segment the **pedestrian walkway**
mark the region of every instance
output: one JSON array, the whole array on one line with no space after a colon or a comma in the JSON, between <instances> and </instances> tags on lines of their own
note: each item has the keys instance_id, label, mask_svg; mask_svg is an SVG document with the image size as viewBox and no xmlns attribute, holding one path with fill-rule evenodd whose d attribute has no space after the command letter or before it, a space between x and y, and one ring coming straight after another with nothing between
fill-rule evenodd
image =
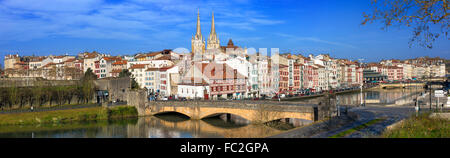
<instances>
[{"instance_id":1,"label":"pedestrian walkway","mask_svg":"<svg viewBox=\"0 0 450 158\"><path fill-rule=\"evenodd\" d=\"M358 119L352 122L337 129L332 130L316 134L311 137L314 138L327 138L348 130L359 126L367 123L373 120L377 119L381 119L381 121L371 125L359 131L357 131L343 137L350 138L371 137L381 135L384 129L388 126L403 119L407 118L414 114L414 107L409 106L399 107L392 107L370 106L364 107L356 107L348 110L358 115Z\"/></svg>"}]
</instances>

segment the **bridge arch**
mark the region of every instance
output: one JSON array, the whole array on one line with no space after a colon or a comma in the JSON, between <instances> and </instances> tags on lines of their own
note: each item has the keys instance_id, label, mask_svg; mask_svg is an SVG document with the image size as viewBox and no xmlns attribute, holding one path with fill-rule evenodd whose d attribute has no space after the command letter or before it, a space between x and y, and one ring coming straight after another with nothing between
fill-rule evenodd
<instances>
[{"instance_id":1,"label":"bridge arch","mask_svg":"<svg viewBox=\"0 0 450 158\"><path fill-rule=\"evenodd\" d=\"M217 110L208 110L200 114L199 119L202 119L217 116L223 114L231 114L242 118L249 121L253 121L255 119L250 115L244 113L246 112L240 112L240 111L236 109L221 108ZM239 110L246 111L245 109L241 109Z\"/></svg>"},{"instance_id":2,"label":"bridge arch","mask_svg":"<svg viewBox=\"0 0 450 158\"><path fill-rule=\"evenodd\" d=\"M188 109L182 108L162 108L164 109L160 109L156 112L151 115L158 115L170 113L175 113L183 115L189 117L191 120L194 117L192 113L192 111L191 113Z\"/></svg>"},{"instance_id":3,"label":"bridge arch","mask_svg":"<svg viewBox=\"0 0 450 158\"><path fill-rule=\"evenodd\" d=\"M187 114L182 112L176 111L162 111L164 112L159 112L152 115L161 115L174 113L172 114L177 114L190 118L192 117Z\"/></svg>"},{"instance_id":4,"label":"bridge arch","mask_svg":"<svg viewBox=\"0 0 450 158\"><path fill-rule=\"evenodd\" d=\"M286 118L294 118L299 119L314 120L314 113L308 109L304 111L299 111L295 110L291 111L275 109L273 110L266 110L254 109L250 106L251 107L230 107L208 106L159 106L148 106L145 111L147 115L154 115L166 113L170 112L174 112L182 114L187 116L192 119L201 119L222 114L230 114L241 117L241 118L251 122L262 123L274 120Z\"/></svg>"}]
</instances>

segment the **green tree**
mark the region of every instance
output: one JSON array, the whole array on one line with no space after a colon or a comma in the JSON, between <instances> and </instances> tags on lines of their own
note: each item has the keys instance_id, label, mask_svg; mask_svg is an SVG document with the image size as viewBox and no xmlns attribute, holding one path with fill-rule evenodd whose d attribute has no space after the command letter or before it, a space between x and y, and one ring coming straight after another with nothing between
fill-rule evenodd
<instances>
[{"instance_id":1,"label":"green tree","mask_svg":"<svg viewBox=\"0 0 450 158\"><path fill-rule=\"evenodd\" d=\"M131 78L131 89L139 89L140 86L139 85L136 81L135 78Z\"/></svg>"},{"instance_id":2,"label":"green tree","mask_svg":"<svg viewBox=\"0 0 450 158\"><path fill-rule=\"evenodd\" d=\"M9 98L10 108L14 106L12 105L15 105L18 99L19 93L18 87L16 87L16 83L15 85L14 81L8 89Z\"/></svg>"},{"instance_id":3,"label":"green tree","mask_svg":"<svg viewBox=\"0 0 450 158\"><path fill-rule=\"evenodd\" d=\"M97 75L94 73L93 73L92 69L88 68L84 74L83 78L81 79L84 80L95 80L97 79Z\"/></svg>"},{"instance_id":4,"label":"green tree","mask_svg":"<svg viewBox=\"0 0 450 158\"><path fill-rule=\"evenodd\" d=\"M131 75L131 71L130 73L128 69L123 69L122 72L119 73L119 77L130 77Z\"/></svg>"},{"instance_id":5,"label":"green tree","mask_svg":"<svg viewBox=\"0 0 450 158\"><path fill-rule=\"evenodd\" d=\"M42 105L42 101L43 91L42 82L40 81L36 81L34 86L31 91L32 91L33 96L33 100L36 102L37 106L41 106ZM32 103L31 105L33 105Z\"/></svg>"},{"instance_id":6,"label":"green tree","mask_svg":"<svg viewBox=\"0 0 450 158\"><path fill-rule=\"evenodd\" d=\"M127 69L123 69L122 72L119 73L119 77L131 77L132 73L128 71L130 70ZM135 78L131 78L131 89L139 89L139 85L136 81Z\"/></svg>"},{"instance_id":7,"label":"green tree","mask_svg":"<svg viewBox=\"0 0 450 158\"><path fill-rule=\"evenodd\" d=\"M81 89L82 95L84 99L84 102L88 102L91 100L92 100L95 90L95 86L93 81L97 79L97 77L92 71L89 67L81 80Z\"/></svg>"},{"instance_id":8,"label":"green tree","mask_svg":"<svg viewBox=\"0 0 450 158\"><path fill-rule=\"evenodd\" d=\"M372 7L373 12L370 14L364 14L364 20L361 25L363 25L377 21L381 21L384 30L392 26L400 26L413 27L413 34L409 43L410 47L415 43L423 47L432 48L434 41L442 35L448 39L448 32L450 27L449 16L449 4L448 0L372 0Z\"/></svg>"}]
</instances>

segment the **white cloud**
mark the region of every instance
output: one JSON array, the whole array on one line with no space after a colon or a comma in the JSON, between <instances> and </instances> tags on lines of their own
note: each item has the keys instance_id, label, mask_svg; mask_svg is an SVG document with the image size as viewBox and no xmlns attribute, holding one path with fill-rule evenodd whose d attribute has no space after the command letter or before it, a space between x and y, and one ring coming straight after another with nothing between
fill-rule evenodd
<instances>
[{"instance_id":1,"label":"white cloud","mask_svg":"<svg viewBox=\"0 0 450 158\"><path fill-rule=\"evenodd\" d=\"M44 11L48 12L48 11L52 12L56 11L57 12L83 12L88 11L95 7L99 5L104 1L102 0L5 0L1 2L0 1L0 5L8 7L8 8L24 10L29 11Z\"/></svg>"},{"instance_id":2,"label":"white cloud","mask_svg":"<svg viewBox=\"0 0 450 158\"><path fill-rule=\"evenodd\" d=\"M306 37L296 36L288 34L280 33L275 33L275 35L291 39L295 40L299 40L310 41L320 43L328 44L338 46L340 46L352 48L358 48L354 46L353 45L339 42L335 42L331 41L323 40L319 38L313 37Z\"/></svg>"},{"instance_id":3,"label":"white cloud","mask_svg":"<svg viewBox=\"0 0 450 158\"><path fill-rule=\"evenodd\" d=\"M127 39L134 40L138 39L143 40L151 40L156 37L173 37L180 36L182 31L190 30L195 27L196 14L197 8L200 8L202 19L202 30L209 30L209 26L205 27L210 22L209 18L212 10L215 10L216 23L217 27L244 30L255 31L261 25L274 25L282 23L284 21L269 19L258 11L245 9L232 6L237 4L231 1L220 2L214 1L195 0L187 2L183 0L133 0L117 3L108 3L102 0L9 0L0 1L0 40L27 40L52 36L104 39ZM239 4L247 4L251 1L243 0L238 0ZM150 35L142 35L142 32L151 33ZM182 30L173 31L178 28Z\"/></svg>"}]
</instances>

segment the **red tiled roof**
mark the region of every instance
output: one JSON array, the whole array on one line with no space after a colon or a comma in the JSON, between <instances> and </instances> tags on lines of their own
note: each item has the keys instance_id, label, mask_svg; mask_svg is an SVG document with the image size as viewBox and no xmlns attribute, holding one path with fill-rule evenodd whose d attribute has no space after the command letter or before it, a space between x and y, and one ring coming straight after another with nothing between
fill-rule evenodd
<instances>
[{"instance_id":1,"label":"red tiled roof","mask_svg":"<svg viewBox=\"0 0 450 158\"><path fill-rule=\"evenodd\" d=\"M96 52L89 53L87 52L85 56L83 57L87 59L88 59L97 57L98 55L98 53Z\"/></svg>"},{"instance_id":2,"label":"red tiled roof","mask_svg":"<svg viewBox=\"0 0 450 158\"><path fill-rule=\"evenodd\" d=\"M162 56L160 57L153 60L169 60L172 58L169 56Z\"/></svg>"},{"instance_id":3,"label":"red tiled roof","mask_svg":"<svg viewBox=\"0 0 450 158\"><path fill-rule=\"evenodd\" d=\"M149 53L143 54L141 54L135 57L135 58L139 58L150 57L155 56L159 54L163 54L172 51L170 50L164 50L162 51Z\"/></svg>"},{"instance_id":4,"label":"red tiled roof","mask_svg":"<svg viewBox=\"0 0 450 158\"><path fill-rule=\"evenodd\" d=\"M114 65L123 65L127 64L127 61L125 60L119 60L111 64Z\"/></svg>"},{"instance_id":5,"label":"red tiled roof","mask_svg":"<svg viewBox=\"0 0 450 158\"><path fill-rule=\"evenodd\" d=\"M147 68L146 72L147 71L166 71L171 68L175 67L175 65L172 65L172 66L157 68Z\"/></svg>"},{"instance_id":6,"label":"red tiled roof","mask_svg":"<svg viewBox=\"0 0 450 158\"><path fill-rule=\"evenodd\" d=\"M144 69L146 65L149 65L147 64L135 64L131 66L130 69Z\"/></svg>"},{"instance_id":7,"label":"red tiled roof","mask_svg":"<svg viewBox=\"0 0 450 158\"><path fill-rule=\"evenodd\" d=\"M65 61L66 62L73 62L77 59L73 58L71 58Z\"/></svg>"},{"instance_id":8,"label":"red tiled roof","mask_svg":"<svg viewBox=\"0 0 450 158\"><path fill-rule=\"evenodd\" d=\"M279 65L280 70L282 68L290 67L288 65L280 64Z\"/></svg>"},{"instance_id":9,"label":"red tiled roof","mask_svg":"<svg viewBox=\"0 0 450 158\"><path fill-rule=\"evenodd\" d=\"M122 72L122 69L114 69L109 73L118 73Z\"/></svg>"},{"instance_id":10,"label":"red tiled roof","mask_svg":"<svg viewBox=\"0 0 450 158\"><path fill-rule=\"evenodd\" d=\"M42 67L50 67L48 66L57 65L55 63L51 62L47 64Z\"/></svg>"},{"instance_id":11,"label":"red tiled roof","mask_svg":"<svg viewBox=\"0 0 450 158\"><path fill-rule=\"evenodd\" d=\"M117 61L122 59L119 57L103 57L104 60L109 61Z\"/></svg>"},{"instance_id":12,"label":"red tiled roof","mask_svg":"<svg viewBox=\"0 0 450 158\"><path fill-rule=\"evenodd\" d=\"M16 65L16 64L19 65L28 65L28 64L22 61L19 61L13 64Z\"/></svg>"}]
</instances>

